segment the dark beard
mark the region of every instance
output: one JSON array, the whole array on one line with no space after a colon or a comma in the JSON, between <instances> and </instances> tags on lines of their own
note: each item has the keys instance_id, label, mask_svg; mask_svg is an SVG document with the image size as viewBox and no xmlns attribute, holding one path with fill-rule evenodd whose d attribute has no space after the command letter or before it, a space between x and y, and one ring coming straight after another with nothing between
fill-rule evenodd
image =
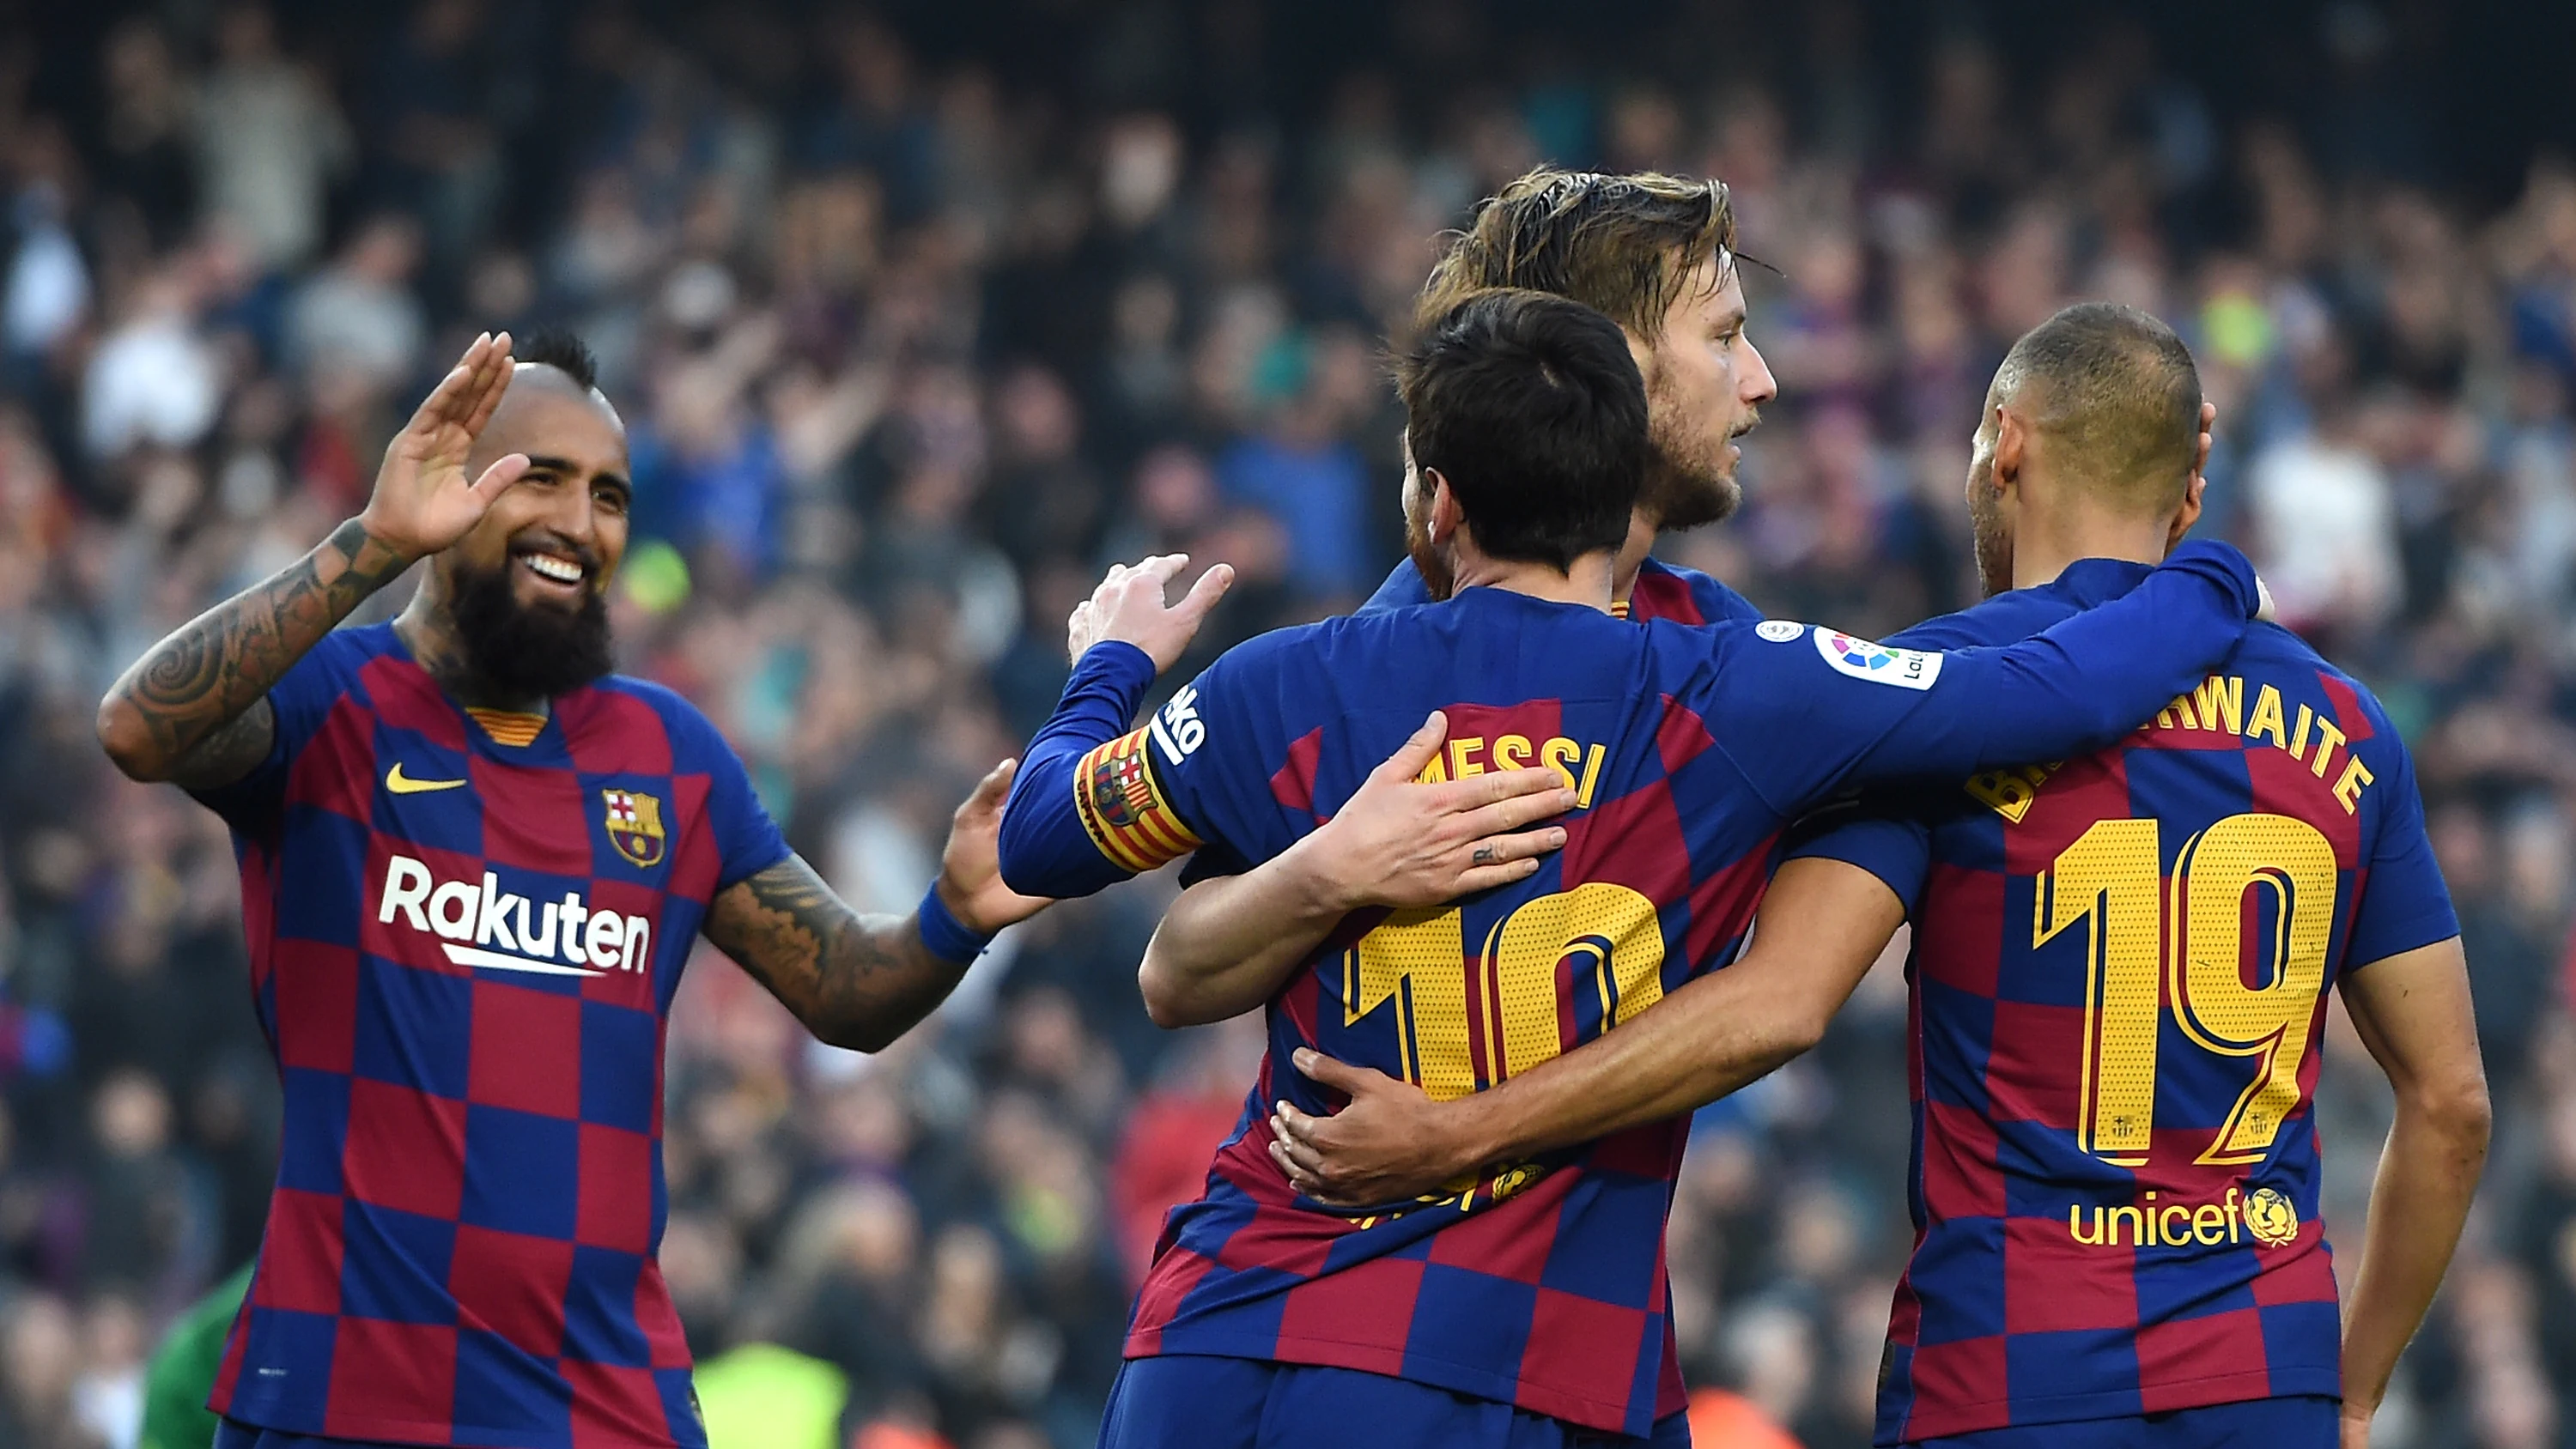
<instances>
[{"instance_id":1,"label":"dark beard","mask_svg":"<svg viewBox=\"0 0 2576 1449\"><path fill-rule=\"evenodd\" d=\"M577 609L569 612L549 606L523 606L514 596L507 563L498 571L456 571L450 610L467 667L479 681L510 698L555 698L594 682L611 672L614 665L609 623L602 595L588 592Z\"/></svg>"}]
</instances>

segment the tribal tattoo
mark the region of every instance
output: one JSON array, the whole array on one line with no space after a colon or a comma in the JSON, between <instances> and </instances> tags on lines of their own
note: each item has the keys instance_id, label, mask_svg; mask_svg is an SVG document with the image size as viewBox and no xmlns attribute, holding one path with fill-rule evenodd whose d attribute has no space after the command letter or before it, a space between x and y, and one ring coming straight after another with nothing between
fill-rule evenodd
<instances>
[{"instance_id":1,"label":"tribal tattoo","mask_svg":"<svg viewBox=\"0 0 2576 1449\"><path fill-rule=\"evenodd\" d=\"M910 916L860 915L839 898L800 856L791 857L744 880L716 897L703 926L705 936L759 981L823 1042L863 1051L879 1051L920 1021L950 993L967 968L931 954Z\"/></svg>"},{"instance_id":2,"label":"tribal tattoo","mask_svg":"<svg viewBox=\"0 0 2576 1449\"><path fill-rule=\"evenodd\" d=\"M264 698L285 672L357 605L404 571L412 560L379 542L354 518L296 563L173 632L127 671L111 692L102 712L102 733L128 773L202 786L226 783L250 769L268 751L274 722Z\"/></svg>"}]
</instances>

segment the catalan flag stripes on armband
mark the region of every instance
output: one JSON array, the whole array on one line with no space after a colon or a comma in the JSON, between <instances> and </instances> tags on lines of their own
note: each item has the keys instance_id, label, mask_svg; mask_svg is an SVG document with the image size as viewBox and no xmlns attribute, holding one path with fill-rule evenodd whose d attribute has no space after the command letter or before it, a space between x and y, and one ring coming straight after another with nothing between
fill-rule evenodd
<instances>
[{"instance_id":1,"label":"catalan flag stripes on armband","mask_svg":"<svg viewBox=\"0 0 2576 1449\"><path fill-rule=\"evenodd\" d=\"M1194 851L1203 843L1182 821L1164 797L1147 758L1149 729L1142 728L1094 748L1084 756L1074 774L1077 814L1090 837L1107 858L1129 872L1146 873Z\"/></svg>"}]
</instances>

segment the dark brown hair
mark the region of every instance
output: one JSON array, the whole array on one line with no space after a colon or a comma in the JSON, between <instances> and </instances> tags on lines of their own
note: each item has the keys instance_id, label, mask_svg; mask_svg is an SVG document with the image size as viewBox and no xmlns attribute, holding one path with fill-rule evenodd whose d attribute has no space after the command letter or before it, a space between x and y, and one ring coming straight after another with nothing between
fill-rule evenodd
<instances>
[{"instance_id":1,"label":"dark brown hair","mask_svg":"<svg viewBox=\"0 0 2576 1449\"><path fill-rule=\"evenodd\" d=\"M1441 473L1457 498L1481 551L1495 558L1549 563L1563 572L1582 554L1618 547L1626 538L1648 450L1647 405L1642 378L1620 330L1605 314L1561 296L1527 289L1490 289L1469 294L1426 325L1414 348L1396 360L1396 382L1407 412L1407 439L1417 468Z\"/></svg>"}]
</instances>

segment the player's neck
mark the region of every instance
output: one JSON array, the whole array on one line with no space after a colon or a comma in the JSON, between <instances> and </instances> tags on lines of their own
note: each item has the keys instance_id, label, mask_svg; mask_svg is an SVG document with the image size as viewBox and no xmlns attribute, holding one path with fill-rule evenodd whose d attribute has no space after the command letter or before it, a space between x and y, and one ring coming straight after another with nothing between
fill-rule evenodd
<instances>
[{"instance_id":1,"label":"player's neck","mask_svg":"<svg viewBox=\"0 0 2576 1449\"><path fill-rule=\"evenodd\" d=\"M1580 556L1563 574L1546 563L1515 560L1498 560L1474 554L1456 559L1455 587L1460 590L1476 586L1491 587L1553 602L1578 604L1608 612L1611 606L1615 554L1605 549Z\"/></svg>"},{"instance_id":2,"label":"player's neck","mask_svg":"<svg viewBox=\"0 0 2576 1449\"><path fill-rule=\"evenodd\" d=\"M1644 562L1650 555L1660 531L1655 522L1641 509L1633 512L1629 532L1613 559L1612 597L1615 602L1625 602L1630 599Z\"/></svg>"},{"instance_id":3,"label":"player's neck","mask_svg":"<svg viewBox=\"0 0 2576 1449\"><path fill-rule=\"evenodd\" d=\"M426 578L393 626L414 660L444 690L465 707L543 716L551 712L545 697L523 695L497 688L472 667L453 619L432 573Z\"/></svg>"},{"instance_id":4,"label":"player's neck","mask_svg":"<svg viewBox=\"0 0 2576 1449\"><path fill-rule=\"evenodd\" d=\"M2165 522L2108 514L2095 510L2077 510L2059 518L2026 509L2016 522L2013 549L2013 588L2037 587L2054 581L2070 564L2086 558L2110 558L2152 565L2160 563L2166 555L2169 529Z\"/></svg>"}]
</instances>

